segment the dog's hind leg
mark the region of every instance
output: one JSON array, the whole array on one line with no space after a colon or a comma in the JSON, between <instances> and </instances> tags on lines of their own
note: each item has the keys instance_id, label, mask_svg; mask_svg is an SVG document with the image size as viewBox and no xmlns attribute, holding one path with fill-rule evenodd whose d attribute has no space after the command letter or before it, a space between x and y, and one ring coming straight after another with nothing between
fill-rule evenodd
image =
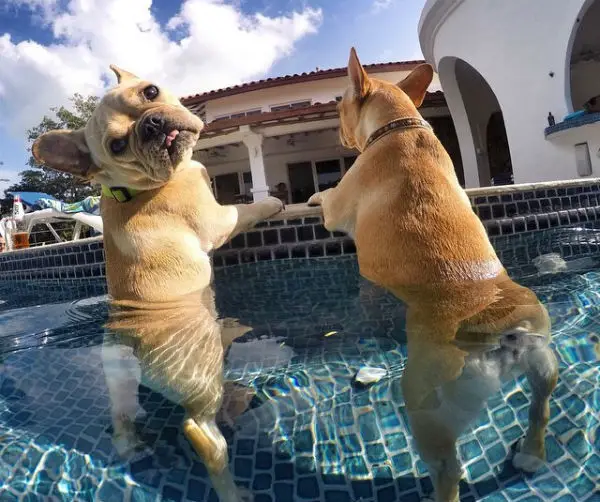
<instances>
[{"instance_id":1,"label":"dog's hind leg","mask_svg":"<svg viewBox=\"0 0 600 502\"><path fill-rule=\"evenodd\" d=\"M251 502L250 494L242 492L235 484L229 468L229 461L226 441L213 419L196 420L188 417L184 422L183 427L184 433L197 453L202 459L208 471L213 487L219 498L219 502Z\"/></svg>"},{"instance_id":2,"label":"dog's hind leg","mask_svg":"<svg viewBox=\"0 0 600 502\"><path fill-rule=\"evenodd\" d=\"M141 444L136 432L134 424L138 407L138 388L141 378L141 372L137 358L133 354L133 350L129 347L105 340L102 350L102 364L110 401L113 431L112 440L114 446L120 456L125 457L132 455Z\"/></svg>"},{"instance_id":3,"label":"dog's hind leg","mask_svg":"<svg viewBox=\"0 0 600 502\"><path fill-rule=\"evenodd\" d=\"M532 399L529 410L529 420L528 429L525 436L519 443L518 450L513 458L513 465L517 468L529 472L534 472L543 466L545 459L545 436L550 413L549 398L557 384L558 376L558 364L552 349L547 344L545 337L529 334L518 334L517 337L525 337L533 343L522 349L514 349L524 351L521 357L521 361L525 368L526 375L532 391Z\"/></svg>"},{"instance_id":4,"label":"dog's hind leg","mask_svg":"<svg viewBox=\"0 0 600 502\"><path fill-rule=\"evenodd\" d=\"M459 483L462 476L461 465L456 452L456 434L444 425L443 416L437 415L436 410L426 411L413 411L408 410L408 414L412 433L415 441L416 448L421 458L427 465L434 489L435 502L459 502Z\"/></svg>"}]
</instances>

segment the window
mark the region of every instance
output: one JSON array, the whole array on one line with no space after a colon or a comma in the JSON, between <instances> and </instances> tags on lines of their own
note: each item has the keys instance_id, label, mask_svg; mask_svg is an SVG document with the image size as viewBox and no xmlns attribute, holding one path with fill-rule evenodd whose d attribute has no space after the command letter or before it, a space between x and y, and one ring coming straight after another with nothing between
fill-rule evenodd
<instances>
[{"instance_id":1,"label":"window","mask_svg":"<svg viewBox=\"0 0 600 502\"><path fill-rule=\"evenodd\" d=\"M308 162L303 162L288 164L288 172L291 196L291 203L295 203L306 202L311 195L315 193L315 187L312 168L312 164L309 160Z\"/></svg>"},{"instance_id":2,"label":"window","mask_svg":"<svg viewBox=\"0 0 600 502\"><path fill-rule=\"evenodd\" d=\"M214 176L214 190L216 199L222 204L234 204L238 195L240 192L240 188L239 173L231 173Z\"/></svg>"},{"instance_id":3,"label":"window","mask_svg":"<svg viewBox=\"0 0 600 502\"><path fill-rule=\"evenodd\" d=\"M348 171L351 168L357 157L357 156L353 155L355 156L345 156L343 159L344 167L344 171Z\"/></svg>"},{"instance_id":4,"label":"window","mask_svg":"<svg viewBox=\"0 0 600 502\"><path fill-rule=\"evenodd\" d=\"M257 109L252 109L235 113L216 116L213 121L218 121L230 119L237 119L249 116L257 115L262 113L262 108L255 108Z\"/></svg>"},{"instance_id":5,"label":"window","mask_svg":"<svg viewBox=\"0 0 600 502\"><path fill-rule=\"evenodd\" d=\"M311 106L312 102L311 100L302 100L285 104L275 105L270 106L270 112L274 112L293 109L305 108Z\"/></svg>"},{"instance_id":6,"label":"window","mask_svg":"<svg viewBox=\"0 0 600 502\"><path fill-rule=\"evenodd\" d=\"M291 203L299 203L306 202L311 195L318 191L322 191L332 187L336 186L344 174L351 166L356 158L356 156L346 156L348 157L316 161L315 162L309 161L293 163L288 164L288 175L291 198Z\"/></svg>"},{"instance_id":7,"label":"window","mask_svg":"<svg viewBox=\"0 0 600 502\"><path fill-rule=\"evenodd\" d=\"M588 143L580 143L575 145L576 166L579 176L588 176L592 174L592 169L589 150Z\"/></svg>"},{"instance_id":8,"label":"window","mask_svg":"<svg viewBox=\"0 0 600 502\"><path fill-rule=\"evenodd\" d=\"M311 101L309 100L305 101L301 101L290 104L290 107L293 109L305 108L311 106Z\"/></svg>"},{"instance_id":9,"label":"window","mask_svg":"<svg viewBox=\"0 0 600 502\"><path fill-rule=\"evenodd\" d=\"M252 178L251 173L252 172L248 171L242 173L242 181L243 191L242 193L246 195L250 195L253 184L252 183Z\"/></svg>"},{"instance_id":10,"label":"window","mask_svg":"<svg viewBox=\"0 0 600 502\"><path fill-rule=\"evenodd\" d=\"M341 178L342 172L339 159L332 159L334 160L319 161L315 163L315 167L318 191L323 191L336 185Z\"/></svg>"},{"instance_id":11,"label":"window","mask_svg":"<svg viewBox=\"0 0 600 502\"><path fill-rule=\"evenodd\" d=\"M290 109L290 105L280 105L276 106L271 106L270 109L271 112L276 112L284 110Z\"/></svg>"},{"instance_id":12,"label":"window","mask_svg":"<svg viewBox=\"0 0 600 502\"><path fill-rule=\"evenodd\" d=\"M244 172L236 172L225 174L216 175L211 179L213 192L217 201L223 204L244 203L252 201L252 178L250 170Z\"/></svg>"}]
</instances>

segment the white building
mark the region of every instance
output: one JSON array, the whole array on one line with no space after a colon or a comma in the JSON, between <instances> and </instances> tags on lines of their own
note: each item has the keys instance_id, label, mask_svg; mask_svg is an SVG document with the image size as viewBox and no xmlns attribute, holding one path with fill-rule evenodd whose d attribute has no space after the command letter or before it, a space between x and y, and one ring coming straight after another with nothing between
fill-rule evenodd
<instances>
[{"instance_id":1,"label":"white building","mask_svg":"<svg viewBox=\"0 0 600 502\"><path fill-rule=\"evenodd\" d=\"M588 114L575 120L564 121L565 116L581 109L586 101L600 94L600 0L428 0L422 13L419 28L421 46L426 59L437 71L458 134L466 187L488 186L491 178L499 173L513 171L515 183L570 179L586 176L600 176L600 113ZM549 128L553 116L557 125Z\"/></svg>"},{"instance_id":2,"label":"white building","mask_svg":"<svg viewBox=\"0 0 600 502\"><path fill-rule=\"evenodd\" d=\"M353 162L358 152L343 149L338 134L339 123L336 105L348 83L346 67L262 80L181 99L183 104L203 118L207 124L196 147L195 157L205 165L213 181L216 198L223 203L242 202L261 199L270 193L283 199L288 203L304 202L316 191L322 190L336 183ZM429 120L454 160L459 179L463 179L459 147L452 121L436 76L420 112ZM368 65L364 68L373 76L395 82L402 80L420 61Z\"/></svg>"}]
</instances>

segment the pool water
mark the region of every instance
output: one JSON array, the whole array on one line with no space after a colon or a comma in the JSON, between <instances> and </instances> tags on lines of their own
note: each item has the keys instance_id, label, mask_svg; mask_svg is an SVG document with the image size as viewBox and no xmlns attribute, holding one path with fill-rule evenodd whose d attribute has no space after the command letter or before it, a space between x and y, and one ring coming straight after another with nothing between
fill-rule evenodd
<instances>
[{"instance_id":1,"label":"pool water","mask_svg":"<svg viewBox=\"0 0 600 502\"><path fill-rule=\"evenodd\" d=\"M427 471L412 444L399 383L406 358L403 305L390 295L359 277L355 257L283 260L230 267L216 271L217 306L221 316L236 318L248 331L227 350L226 378L253 390L249 410L222 425L230 448L230 465L237 483L251 489L257 502L322 501L326 502L417 501L432 491ZM110 405L101 358L108 308L104 282L82 280L57 284L0 284L0 500L217 501L205 469L181 432L184 409L142 385L139 389L140 410L135 425L147 448L128 462L121 459L112 446ZM514 280L533 289L549 310L553 324L553 344L560 363L560 379L551 401L551 420L546 438L548 465L532 476L515 470L509 461L513 445L525 432L530 392L523 377L508 383L488 403L459 442L460 458L466 469L461 487L461 501L599 501L600 469L600 228L589 225L496 239L494 243ZM542 275L533 263L537 256L555 252L566 259L568 268ZM382 380L366 388L353 384L356 371L365 365L386 369Z\"/></svg>"}]
</instances>

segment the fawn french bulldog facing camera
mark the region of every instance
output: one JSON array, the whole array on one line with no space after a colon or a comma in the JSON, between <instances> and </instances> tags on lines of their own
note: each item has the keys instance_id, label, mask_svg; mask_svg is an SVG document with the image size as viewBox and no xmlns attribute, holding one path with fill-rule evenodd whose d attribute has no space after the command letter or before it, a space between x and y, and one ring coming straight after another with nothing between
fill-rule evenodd
<instances>
[{"instance_id":1,"label":"fawn french bulldog facing camera","mask_svg":"<svg viewBox=\"0 0 600 502\"><path fill-rule=\"evenodd\" d=\"M281 211L283 206L279 199L272 197L246 205L221 205L215 200L206 168L192 159L193 149L204 126L203 122L186 108L166 89L111 65L119 84L108 91L85 126L78 130L59 130L45 133L34 142L32 153L37 161L49 167L102 185L101 212L103 221L108 291L113 305L120 313L110 322L116 330L127 331L125 347L131 347L142 363L142 375L156 367L156 358L147 358L144 351L165 339L181 363L162 367L160 377L153 373L148 380L164 387L156 390L181 397L188 413L183 431L207 466L214 486L222 502L239 502L241 497L228 470L227 445L215 422L223 394L223 361L222 328L212 303L201 299L211 296L212 268L208 253L240 233ZM106 372L112 399L115 443L121 449L127 449L127 437L131 436L131 396L114 380L120 374L116 372ZM193 352L206 361L193 361L198 371L181 371L189 353L170 335L182 330L179 343L202 348ZM109 351L111 359L124 351ZM190 302L195 296L203 301Z\"/></svg>"}]
</instances>

